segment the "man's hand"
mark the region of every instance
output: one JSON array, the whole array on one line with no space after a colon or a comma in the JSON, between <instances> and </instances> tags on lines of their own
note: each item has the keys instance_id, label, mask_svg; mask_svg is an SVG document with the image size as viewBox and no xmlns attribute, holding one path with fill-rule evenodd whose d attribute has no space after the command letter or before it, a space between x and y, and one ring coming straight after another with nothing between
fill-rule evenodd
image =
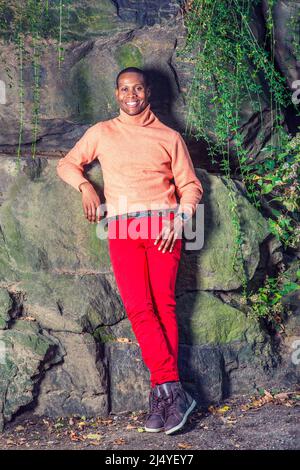
<instances>
[{"instance_id":1,"label":"man's hand","mask_svg":"<svg viewBox=\"0 0 300 470\"><path fill-rule=\"evenodd\" d=\"M174 219L169 219L163 220L163 226L161 231L155 240L154 245L158 245L157 244L161 238L162 240L157 250L162 250L162 254L163 253L170 248L169 252L172 252L174 246L176 241L182 233L182 229L185 222L180 218L182 217L175 216Z\"/></svg>"},{"instance_id":2,"label":"man's hand","mask_svg":"<svg viewBox=\"0 0 300 470\"><path fill-rule=\"evenodd\" d=\"M101 217L99 207L100 209L100 199L94 188L91 183L87 182L79 184L79 188L82 193L82 204L85 216L89 221L95 223L97 217L97 222L99 222ZM98 214L96 213L98 208Z\"/></svg>"}]
</instances>

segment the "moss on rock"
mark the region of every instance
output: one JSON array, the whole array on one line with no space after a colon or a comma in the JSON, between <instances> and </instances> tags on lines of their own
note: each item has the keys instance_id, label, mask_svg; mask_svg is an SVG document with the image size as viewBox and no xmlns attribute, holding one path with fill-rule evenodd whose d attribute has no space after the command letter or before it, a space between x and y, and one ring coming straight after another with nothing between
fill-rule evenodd
<instances>
[{"instance_id":1,"label":"moss on rock","mask_svg":"<svg viewBox=\"0 0 300 470\"><path fill-rule=\"evenodd\" d=\"M205 292L195 292L182 295L177 301L177 312L180 336L180 342L186 344L198 345L211 344L225 344L237 341L243 341L251 343L256 342L262 342L264 338L259 326L255 320L247 318L245 314L237 309L221 301L212 294Z\"/></svg>"},{"instance_id":2,"label":"moss on rock","mask_svg":"<svg viewBox=\"0 0 300 470\"><path fill-rule=\"evenodd\" d=\"M138 47L131 43L126 43L116 48L115 54L115 59L121 69L131 66L141 68L143 65L143 55Z\"/></svg>"}]
</instances>

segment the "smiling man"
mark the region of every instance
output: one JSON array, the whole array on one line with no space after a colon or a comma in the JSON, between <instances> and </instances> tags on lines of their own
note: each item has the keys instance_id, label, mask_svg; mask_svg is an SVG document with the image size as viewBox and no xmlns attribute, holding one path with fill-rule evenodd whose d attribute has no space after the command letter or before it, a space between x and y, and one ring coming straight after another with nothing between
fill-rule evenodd
<instances>
[{"instance_id":1,"label":"smiling man","mask_svg":"<svg viewBox=\"0 0 300 470\"><path fill-rule=\"evenodd\" d=\"M202 185L197 177L186 145L179 133L161 122L152 111L148 100L151 94L151 90L146 72L133 66L120 71L116 79L115 95L120 109L119 115L113 119L99 122L89 128L67 155L58 161L57 170L59 177L82 193L82 203L85 216L90 222L100 221L99 208L100 200L93 186L83 175L84 166L98 157L102 169L107 210L109 253L118 288L134 333L140 346L143 359L150 372L151 388L149 395L149 412L146 419L145 430L151 432L164 430L166 434L171 434L182 428L197 403L183 388L179 378L178 365L178 331L176 313L175 285L181 253L182 241L181 236L183 224L194 214L203 193ZM147 227L147 236L142 236L141 232L131 237L130 225L137 222ZM119 200L126 201L126 211ZM175 193L180 197L178 205Z\"/></svg>"},{"instance_id":2,"label":"smiling man","mask_svg":"<svg viewBox=\"0 0 300 470\"><path fill-rule=\"evenodd\" d=\"M146 108L148 104L148 99L151 93L150 88L147 82L146 75L141 75L140 73L132 72L128 72L121 71L118 75L116 81L116 87L115 92L117 100L121 109L126 113L132 116L138 114Z\"/></svg>"}]
</instances>

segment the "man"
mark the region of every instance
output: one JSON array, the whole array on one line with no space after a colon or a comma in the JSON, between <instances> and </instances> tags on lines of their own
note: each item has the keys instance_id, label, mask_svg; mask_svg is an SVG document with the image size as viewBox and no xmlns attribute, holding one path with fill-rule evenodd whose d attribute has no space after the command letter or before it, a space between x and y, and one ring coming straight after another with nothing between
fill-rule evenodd
<instances>
[{"instance_id":1,"label":"man","mask_svg":"<svg viewBox=\"0 0 300 470\"><path fill-rule=\"evenodd\" d=\"M175 283L181 252L181 236L183 225L194 213L203 193L202 185L197 177L187 148L180 134L162 123L151 110L149 100L151 90L146 72L133 66L120 71L116 79L115 96L120 108L120 114L113 119L99 122L90 127L65 157L59 160L57 167L58 175L66 182L82 193L82 203L85 216L91 222L100 222L100 214L96 212L100 205L100 200L93 186L83 175L83 166L98 157L103 172L104 190L107 206L108 233L110 257L116 280L132 328L140 346L143 359L150 371L151 379L151 388L149 396L149 412L146 419L145 430L151 432L164 430L166 434L172 434L183 426L196 404L195 400L184 390L179 379L178 366L178 334L176 314ZM136 228L137 223L147 229L147 235L132 236L132 226ZM175 190L181 199L178 207Z\"/></svg>"}]
</instances>

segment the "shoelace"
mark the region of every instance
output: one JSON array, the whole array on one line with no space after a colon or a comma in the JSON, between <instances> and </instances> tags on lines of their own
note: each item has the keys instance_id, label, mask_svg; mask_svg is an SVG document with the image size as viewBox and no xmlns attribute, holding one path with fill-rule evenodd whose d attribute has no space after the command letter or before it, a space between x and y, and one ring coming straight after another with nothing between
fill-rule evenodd
<instances>
[{"instance_id":1,"label":"shoelace","mask_svg":"<svg viewBox=\"0 0 300 470\"><path fill-rule=\"evenodd\" d=\"M164 404L162 399L158 397L157 398L153 392L150 398L150 408L151 412L150 414L158 412L156 413L160 414L163 413L164 409Z\"/></svg>"},{"instance_id":2,"label":"shoelace","mask_svg":"<svg viewBox=\"0 0 300 470\"><path fill-rule=\"evenodd\" d=\"M178 388L172 391L171 392L171 396L167 397L164 398L165 408L165 419L167 420L169 416L175 413L177 408L176 403L176 398L182 393L180 389Z\"/></svg>"}]
</instances>

